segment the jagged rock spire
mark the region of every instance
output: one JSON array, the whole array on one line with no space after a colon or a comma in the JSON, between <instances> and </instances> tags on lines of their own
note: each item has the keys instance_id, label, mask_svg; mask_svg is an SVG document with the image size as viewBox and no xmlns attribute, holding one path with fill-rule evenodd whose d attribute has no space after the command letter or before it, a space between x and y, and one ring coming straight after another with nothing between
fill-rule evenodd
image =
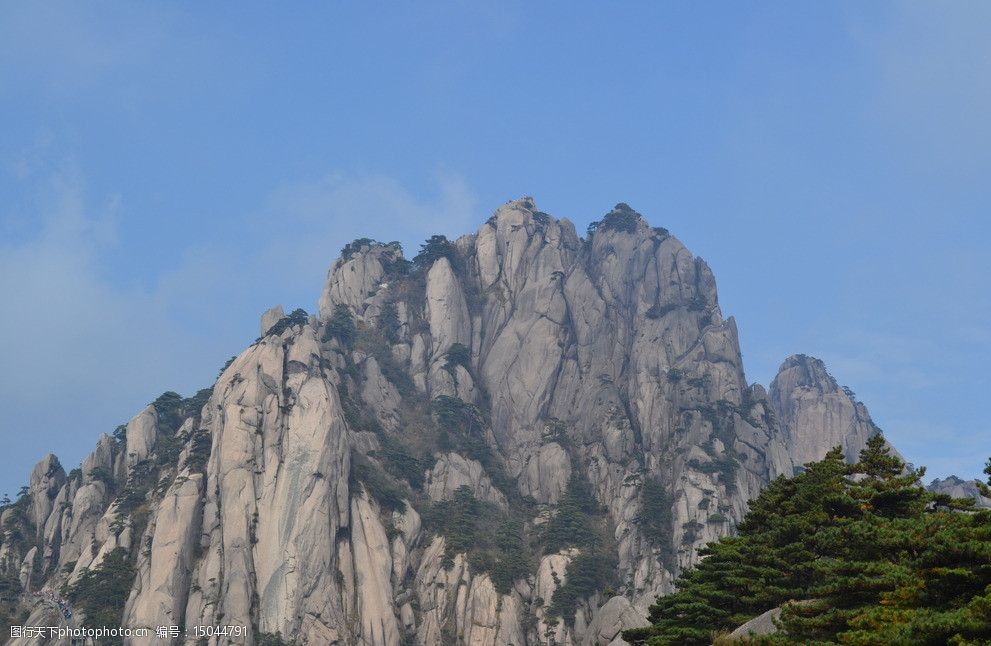
<instances>
[{"instance_id":1,"label":"jagged rock spire","mask_svg":"<svg viewBox=\"0 0 991 646\"><path fill-rule=\"evenodd\" d=\"M614 644L621 629L641 624L656 594L670 591L677 573L695 562L700 545L734 530L748 503L769 480L841 443L852 455L875 429L864 406L836 384L819 361L798 355L785 361L768 394L746 383L735 321L723 316L710 267L669 233L621 202L580 237L571 222L542 212L530 196L505 203L475 232L451 242L436 237L429 252L410 265L396 244L360 239L346 246L327 274L318 318L284 317L280 307L264 314L261 337L228 365L210 390L188 400L170 394L167 411L150 404L113 436L103 435L80 469L66 476L54 456L45 457L31 476L29 513L10 506L2 520L32 525L45 585L59 588L123 550L134 570L122 625L241 625L252 627L245 644L271 633L306 644L477 644ZM590 556L609 559L611 578L580 589L568 588L568 570ZM0 567L17 575L30 546L7 533L0 540ZM550 542L556 518L560 526L587 528Z\"/></svg>"}]
</instances>

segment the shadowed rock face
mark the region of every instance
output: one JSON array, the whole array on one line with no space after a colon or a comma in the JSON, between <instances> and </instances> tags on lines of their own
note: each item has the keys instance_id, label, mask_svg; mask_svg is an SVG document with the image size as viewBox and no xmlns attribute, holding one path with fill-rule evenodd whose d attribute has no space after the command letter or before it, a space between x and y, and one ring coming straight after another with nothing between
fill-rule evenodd
<instances>
[{"instance_id":1,"label":"shadowed rock face","mask_svg":"<svg viewBox=\"0 0 991 646\"><path fill-rule=\"evenodd\" d=\"M32 475L26 512L10 507L3 518L30 527L34 542L3 534L0 567L20 571L30 548L39 547L42 585L72 583L116 548L127 549L136 570L122 621L128 625L244 625L251 645L265 633L307 644L618 644L620 630L645 623L646 609L696 557L700 545L730 532L762 485L839 445L852 457L876 430L864 406L839 387L818 360L798 355L785 361L768 394L745 380L734 319L722 317L712 271L664 229L653 228L627 205L618 205L582 240L571 223L541 213L530 197L504 204L476 233L442 244L410 266L397 246L356 240L328 273L318 317L283 317L281 307L265 312L261 337L226 368L211 389L188 400L161 399L137 415L115 439L104 435L79 471L66 475L54 456L45 457ZM598 538L552 543L549 532L565 515L579 513ZM579 572L592 555L609 561L608 575L590 587ZM593 503L575 513L576 491L588 491ZM461 535L476 523L481 529L466 543Z\"/></svg>"}]
</instances>

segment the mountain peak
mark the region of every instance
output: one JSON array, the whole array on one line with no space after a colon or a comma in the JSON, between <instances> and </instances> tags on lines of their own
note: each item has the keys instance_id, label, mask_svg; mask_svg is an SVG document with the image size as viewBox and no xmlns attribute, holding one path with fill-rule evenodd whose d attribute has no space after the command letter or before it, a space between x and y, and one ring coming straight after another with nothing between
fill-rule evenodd
<instances>
[{"instance_id":1,"label":"mountain peak","mask_svg":"<svg viewBox=\"0 0 991 646\"><path fill-rule=\"evenodd\" d=\"M823 393L832 392L839 389L839 385L826 368L825 363L819 358L803 354L795 354L786 358L779 367L777 375L772 385L774 389L774 383L778 383L780 388L781 383L787 381L790 387L800 387L813 388Z\"/></svg>"},{"instance_id":2,"label":"mountain peak","mask_svg":"<svg viewBox=\"0 0 991 646\"><path fill-rule=\"evenodd\" d=\"M324 320L328 319L337 305L345 305L360 315L368 297L379 289L388 274L405 261L401 247L398 242L383 243L369 238L359 238L346 245L328 272L323 292L319 301L320 318Z\"/></svg>"},{"instance_id":3,"label":"mountain peak","mask_svg":"<svg viewBox=\"0 0 991 646\"><path fill-rule=\"evenodd\" d=\"M869 437L879 432L866 407L858 401L850 389L841 387L829 372L821 359L802 354L795 354L785 359L769 388L769 399L779 423L783 444L787 449L793 464L799 465L822 458L829 449L841 445L848 460L854 461Z\"/></svg>"},{"instance_id":4,"label":"mountain peak","mask_svg":"<svg viewBox=\"0 0 991 646\"><path fill-rule=\"evenodd\" d=\"M262 319L263 336L227 365L215 385L191 398L164 395L109 437L67 478L53 456L39 463L27 492L32 500L6 508L0 520L24 526L0 537L0 566L26 573L25 583L59 589L125 555L134 575L111 602L121 625L228 624L256 627L257 634L290 636L302 644L453 644L448 626L458 626L464 643L614 643L621 629L644 624L655 595L671 591L678 572L698 561L698 547L730 532L763 485L840 443L854 456L874 428L864 407L836 385L821 361L800 355L785 360L768 396L746 384L735 322L721 317L713 274L703 260L625 203L618 203L580 239L571 222L540 212L530 196L504 203L472 236L432 236L410 262L397 244L360 238L346 245L326 275L318 320L272 308ZM575 571L589 556L613 564L592 574ZM40 553L40 569L23 565Z\"/></svg>"},{"instance_id":5,"label":"mountain peak","mask_svg":"<svg viewBox=\"0 0 991 646\"><path fill-rule=\"evenodd\" d=\"M535 200L529 196L524 196L520 198L508 201L501 206L497 208L487 221L486 225L492 226L498 228L502 226L517 226L526 221L531 221L535 213L542 213L537 210ZM544 219L544 217L538 216L538 219Z\"/></svg>"}]
</instances>

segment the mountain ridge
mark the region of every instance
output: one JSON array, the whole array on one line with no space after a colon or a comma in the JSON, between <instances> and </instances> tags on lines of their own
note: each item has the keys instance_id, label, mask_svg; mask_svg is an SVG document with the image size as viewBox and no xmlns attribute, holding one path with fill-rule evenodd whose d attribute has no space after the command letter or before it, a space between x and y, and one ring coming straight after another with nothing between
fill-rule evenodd
<instances>
[{"instance_id":1,"label":"mountain ridge","mask_svg":"<svg viewBox=\"0 0 991 646\"><path fill-rule=\"evenodd\" d=\"M213 386L188 399L167 392L114 434L100 436L95 450L69 475L51 454L34 467L27 493L1 513L0 568L23 591L63 587L94 615L106 610L81 597L80 584L121 552L134 572L119 613L123 626L181 625L194 645L193 626L229 623L246 627L247 638L221 637L215 643L337 643L618 644L620 630L643 624L655 595L670 592L677 573L694 563L701 544L730 532L760 488L840 444L850 459L878 429L864 406L830 376L821 361L800 354L787 358L769 387L746 383L734 317L723 318L711 269L669 233L621 202L580 238L571 222L542 213L527 196L504 204L478 231L451 241L435 235L410 262L397 244L360 239L346 246L328 272L316 316L273 308L262 315L259 339L226 365ZM45 607L16 606L41 620Z\"/></svg>"}]
</instances>

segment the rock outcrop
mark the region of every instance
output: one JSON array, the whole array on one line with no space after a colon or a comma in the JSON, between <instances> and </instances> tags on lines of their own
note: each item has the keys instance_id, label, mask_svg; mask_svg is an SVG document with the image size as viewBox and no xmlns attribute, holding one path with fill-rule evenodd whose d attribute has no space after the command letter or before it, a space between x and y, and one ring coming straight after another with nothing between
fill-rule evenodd
<instances>
[{"instance_id":1,"label":"rock outcrop","mask_svg":"<svg viewBox=\"0 0 991 646\"><path fill-rule=\"evenodd\" d=\"M727 636L732 639L744 639L752 636L761 635L767 635L777 633L779 629L775 623L781 615L782 608L778 607L769 610L746 622L735 629Z\"/></svg>"},{"instance_id":2,"label":"rock outcrop","mask_svg":"<svg viewBox=\"0 0 991 646\"><path fill-rule=\"evenodd\" d=\"M104 434L80 468L66 474L53 455L37 464L25 496L3 509L0 569L18 578L23 589L67 586L81 619L106 607L124 607L122 623L132 627L183 626L192 646L195 626L236 626L245 633L210 636L208 644L433 645L622 644L621 630L643 624L654 596L670 591L677 573L694 563L701 544L731 532L763 485L840 445L852 458L876 429L864 406L836 384L819 361L801 355L787 359L767 392L745 379L735 321L722 315L711 270L671 235L621 203L580 238L571 222L541 213L529 197L505 204L475 233L451 242L435 236L411 263L395 245L361 239L347 246L328 274L317 317L273 307L261 319L261 337L228 365L211 388L186 399L167 392L111 436ZM121 599L83 599L78 590L95 576L125 577Z\"/></svg>"},{"instance_id":3,"label":"rock outcrop","mask_svg":"<svg viewBox=\"0 0 991 646\"><path fill-rule=\"evenodd\" d=\"M260 334L264 336L285 316L284 311L281 305L277 305L265 311L260 318Z\"/></svg>"},{"instance_id":4,"label":"rock outcrop","mask_svg":"<svg viewBox=\"0 0 991 646\"><path fill-rule=\"evenodd\" d=\"M978 508L991 509L991 499L983 494L978 482L974 480L964 480L954 476L948 476L947 478L941 479L934 479L927 488L931 491L935 493L947 495L954 498L972 498Z\"/></svg>"},{"instance_id":5,"label":"rock outcrop","mask_svg":"<svg viewBox=\"0 0 991 646\"><path fill-rule=\"evenodd\" d=\"M841 446L848 460L854 461L868 439L879 432L864 405L856 399L852 391L841 387L827 371L821 360L804 355L793 355L784 361L770 386L769 397L772 410L778 422L775 440L775 449L779 459L774 462L774 474L792 475L792 470L808 462L818 460L832 447Z\"/></svg>"}]
</instances>

